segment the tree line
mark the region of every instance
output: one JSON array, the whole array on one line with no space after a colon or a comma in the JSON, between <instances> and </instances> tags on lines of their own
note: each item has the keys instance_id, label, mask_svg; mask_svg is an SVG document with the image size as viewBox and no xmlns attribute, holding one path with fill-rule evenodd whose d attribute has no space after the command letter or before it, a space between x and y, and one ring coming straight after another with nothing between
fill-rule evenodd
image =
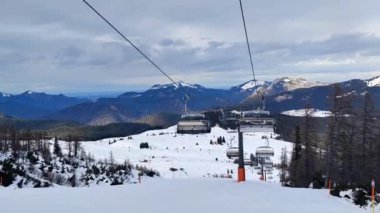
<instances>
[{"instance_id":1,"label":"tree line","mask_svg":"<svg viewBox=\"0 0 380 213\"><path fill-rule=\"evenodd\" d=\"M369 92L358 94L354 92L348 92L341 88L339 84L335 84L333 91L329 98L331 115L328 120L323 138L318 132L315 122L312 122L312 106L306 103L305 110L305 115L294 131L295 142L290 161L288 181L294 186L301 187L320 187L327 186L329 179L336 186L346 187L350 188L369 185L370 181L373 179L380 183L380 117ZM357 104L360 98L361 103Z\"/></svg>"}]
</instances>

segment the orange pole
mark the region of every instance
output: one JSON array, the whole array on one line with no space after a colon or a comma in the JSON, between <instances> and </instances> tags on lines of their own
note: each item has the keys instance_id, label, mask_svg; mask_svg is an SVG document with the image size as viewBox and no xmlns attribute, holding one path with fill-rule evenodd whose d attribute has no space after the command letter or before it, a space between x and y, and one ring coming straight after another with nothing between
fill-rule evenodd
<instances>
[{"instance_id":1,"label":"orange pole","mask_svg":"<svg viewBox=\"0 0 380 213\"><path fill-rule=\"evenodd\" d=\"M372 191L372 196L371 194L372 202L372 213L376 212L375 211L375 182L373 179L371 183Z\"/></svg>"},{"instance_id":2,"label":"orange pole","mask_svg":"<svg viewBox=\"0 0 380 213\"><path fill-rule=\"evenodd\" d=\"M243 140L243 133L239 131L241 130L239 128L238 133L239 151L239 158L238 175L238 182L246 181L245 180L245 172L244 157Z\"/></svg>"},{"instance_id":3,"label":"orange pole","mask_svg":"<svg viewBox=\"0 0 380 213\"><path fill-rule=\"evenodd\" d=\"M372 201L372 213L374 213L374 208L375 208L374 204L375 194L375 189L376 188L372 187L372 197L371 195Z\"/></svg>"},{"instance_id":4,"label":"orange pole","mask_svg":"<svg viewBox=\"0 0 380 213\"><path fill-rule=\"evenodd\" d=\"M245 168L244 167L242 168L238 168L238 182L245 181Z\"/></svg>"}]
</instances>

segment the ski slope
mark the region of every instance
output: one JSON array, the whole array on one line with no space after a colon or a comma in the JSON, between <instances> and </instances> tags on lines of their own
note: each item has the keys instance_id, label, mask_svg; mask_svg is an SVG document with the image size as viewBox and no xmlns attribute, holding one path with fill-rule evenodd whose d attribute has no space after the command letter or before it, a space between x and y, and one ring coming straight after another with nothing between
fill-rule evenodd
<instances>
[{"instance_id":1,"label":"ski slope","mask_svg":"<svg viewBox=\"0 0 380 213\"><path fill-rule=\"evenodd\" d=\"M261 181L251 181L239 183L233 180L219 179L170 179L154 178L156 179L143 180L143 184L124 185L105 187L95 187L73 188L62 187L14 190L13 188L0 188L1 212L12 213L26 212L31 213L46 213L50 212L59 213L77 213L81 212L102 213L108 212L117 213L131 212L136 213L172 213L176 212L185 213L201 213L205 212L220 213L248 213L252 212L267 213L296 213L300 212L317 213L327 212L334 213L359 213L370 212L369 208L365 210L351 204L343 199L329 196L327 190L319 190L286 188L276 184L265 183Z\"/></svg>"},{"instance_id":2,"label":"ski slope","mask_svg":"<svg viewBox=\"0 0 380 213\"><path fill-rule=\"evenodd\" d=\"M236 178L237 165L226 157L226 149L230 146L237 146L238 140L237 132L225 130L219 127L213 127L211 133L194 135L184 134L176 134L176 125L167 129L148 131L137 135L133 135L132 139L124 138L113 138L90 142L82 142L82 146L86 152L90 152L97 159L104 159L109 158L111 152L116 161L121 162L127 159L133 164L145 165L147 168L151 168L160 172L161 177L166 178L205 178L227 174L227 170L234 170L233 178ZM255 154L256 147L266 145L266 140L262 139L263 134L274 138L275 134L266 133L244 134L244 146L245 158L249 158L251 153ZM275 152L273 159L274 163L279 163L282 148L286 147L289 154L291 153L292 147L291 143L273 139L269 139L269 145L273 147ZM246 175L248 179L258 180L259 176L254 168L247 166ZM222 145L210 145L210 140L216 142L219 136L225 137L226 143ZM278 171L274 170L272 177L271 182L279 182ZM140 149L140 142L148 142L152 149ZM179 170L173 173L169 168L175 168ZM117 141L111 144L108 143Z\"/></svg>"},{"instance_id":3,"label":"ski slope","mask_svg":"<svg viewBox=\"0 0 380 213\"><path fill-rule=\"evenodd\" d=\"M324 117L328 117L332 116L332 113L330 111L326 111L317 109L312 109L311 113L310 114L311 117L320 117L320 118ZM282 112L281 114L285 115L298 117L302 117L306 116L306 114L305 109L301 109L297 110L290 110Z\"/></svg>"}]
</instances>

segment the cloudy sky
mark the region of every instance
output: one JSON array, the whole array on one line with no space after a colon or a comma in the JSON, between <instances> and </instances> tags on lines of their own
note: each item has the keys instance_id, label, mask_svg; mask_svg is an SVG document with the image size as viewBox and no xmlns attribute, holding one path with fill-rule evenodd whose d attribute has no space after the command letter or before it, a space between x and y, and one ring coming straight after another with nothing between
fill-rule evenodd
<instances>
[{"instance_id":1,"label":"cloudy sky","mask_svg":"<svg viewBox=\"0 0 380 213\"><path fill-rule=\"evenodd\" d=\"M167 79L161 74L113 31L80 0L0 0L0 91L14 93L30 90L55 93L96 92L138 90L146 88L158 83L169 83ZM366 79L380 74L380 0L291 0L287 1L269 0L243 0L249 36L254 56L254 65L258 80L272 80L281 76L302 77L312 80L331 82L357 78ZM177 81L197 83L210 87L226 88L251 79L251 74L238 0L91 0L87 0Z\"/></svg>"}]
</instances>

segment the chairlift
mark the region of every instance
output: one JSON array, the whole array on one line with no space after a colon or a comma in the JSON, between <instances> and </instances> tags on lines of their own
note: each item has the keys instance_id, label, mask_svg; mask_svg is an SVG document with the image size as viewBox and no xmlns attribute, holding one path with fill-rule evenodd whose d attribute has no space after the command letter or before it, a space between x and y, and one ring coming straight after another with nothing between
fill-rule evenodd
<instances>
[{"instance_id":1,"label":"chairlift","mask_svg":"<svg viewBox=\"0 0 380 213\"><path fill-rule=\"evenodd\" d=\"M266 158L273 157L274 155L274 149L272 147L268 146L261 146L256 149L256 156L259 158Z\"/></svg>"},{"instance_id":2,"label":"chairlift","mask_svg":"<svg viewBox=\"0 0 380 213\"><path fill-rule=\"evenodd\" d=\"M268 170L273 168L273 161L271 159L267 158L262 162L262 166Z\"/></svg>"},{"instance_id":3,"label":"chairlift","mask_svg":"<svg viewBox=\"0 0 380 213\"><path fill-rule=\"evenodd\" d=\"M237 147L231 147L227 149L226 153L227 157L231 159L231 158L235 157L239 157L239 148Z\"/></svg>"},{"instance_id":4,"label":"chairlift","mask_svg":"<svg viewBox=\"0 0 380 213\"><path fill-rule=\"evenodd\" d=\"M177 133L182 134L190 134L209 133L211 130L211 126L210 121L206 118L204 114L185 114L183 115L182 115L180 120L177 124Z\"/></svg>"},{"instance_id":5,"label":"chairlift","mask_svg":"<svg viewBox=\"0 0 380 213\"><path fill-rule=\"evenodd\" d=\"M243 132L274 132L274 129L275 123L273 118L269 117L270 114L269 111L257 110L252 110L250 111L246 111L242 112L242 116L239 120L240 131Z\"/></svg>"}]
</instances>

